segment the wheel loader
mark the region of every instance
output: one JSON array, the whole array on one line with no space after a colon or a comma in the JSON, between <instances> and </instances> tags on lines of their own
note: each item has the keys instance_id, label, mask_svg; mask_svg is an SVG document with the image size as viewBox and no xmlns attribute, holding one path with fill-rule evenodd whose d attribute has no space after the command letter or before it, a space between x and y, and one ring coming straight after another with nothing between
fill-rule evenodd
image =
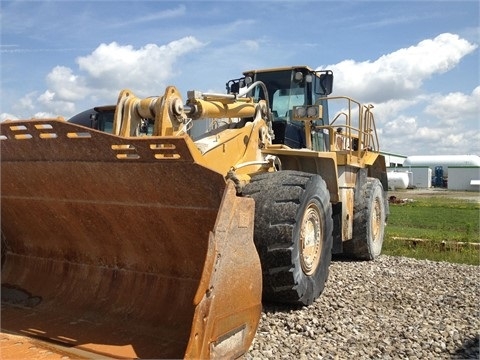
<instances>
[{"instance_id":1,"label":"wheel loader","mask_svg":"<svg viewBox=\"0 0 480 360\"><path fill-rule=\"evenodd\" d=\"M81 351L82 357L145 358L238 358L249 349L261 316L262 300L303 306L312 304L325 288L332 253L360 259L373 259L380 254L388 211L385 159L380 153L372 108L347 97L329 97L333 84L332 71L315 71L304 65L280 68L246 71L242 77L228 81L226 94L189 91L185 101L174 86L167 87L163 95L139 99L128 89L121 91L116 105L100 108L67 121L61 118L1 122L1 225L2 331L41 340L52 351ZM206 131L198 131L198 124L208 124Z\"/></svg>"}]
</instances>

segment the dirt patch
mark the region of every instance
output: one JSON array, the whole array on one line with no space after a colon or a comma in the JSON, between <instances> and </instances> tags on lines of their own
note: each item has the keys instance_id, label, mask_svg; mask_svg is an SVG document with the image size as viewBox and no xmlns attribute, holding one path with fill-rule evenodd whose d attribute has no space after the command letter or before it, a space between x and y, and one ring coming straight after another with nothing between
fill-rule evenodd
<instances>
[{"instance_id":1,"label":"dirt patch","mask_svg":"<svg viewBox=\"0 0 480 360\"><path fill-rule=\"evenodd\" d=\"M439 188L431 188L429 189L410 189L400 190L388 191L388 196L394 196L398 199L417 199L433 197L439 197L459 199L471 201L480 203L480 191L457 191Z\"/></svg>"}]
</instances>

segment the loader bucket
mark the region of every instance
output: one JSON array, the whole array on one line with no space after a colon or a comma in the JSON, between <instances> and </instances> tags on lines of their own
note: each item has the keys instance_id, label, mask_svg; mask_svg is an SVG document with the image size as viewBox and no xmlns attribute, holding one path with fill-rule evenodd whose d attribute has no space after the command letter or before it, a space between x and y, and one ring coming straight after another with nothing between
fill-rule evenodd
<instances>
[{"instance_id":1,"label":"loader bucket","mask_svg":"<svg viewBox=\"0 0 480 360\"><path fill-rule=\"evenodd\" d=\"M58 120L30 120L1 123L1 152L2 310L1 326L3 331L44 340L66 349L86 351L94 357L103 356L119 358L235 358L247 351L255 334L261 311L261 276L260 263L253 242L253 200L236 196L234 185L203 164L195 145L187 135L176 137L119 137Z\"/></svg>"}]
</instances>

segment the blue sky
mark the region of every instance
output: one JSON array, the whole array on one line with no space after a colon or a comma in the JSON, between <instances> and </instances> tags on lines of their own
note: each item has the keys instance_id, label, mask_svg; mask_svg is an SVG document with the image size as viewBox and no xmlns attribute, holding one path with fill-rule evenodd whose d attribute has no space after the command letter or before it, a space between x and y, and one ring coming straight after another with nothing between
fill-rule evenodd
<instances>
[{"instance_id":1,"label":"blue sky","mask_svg":"<svg viewBox=\"0 0 480 360\"><path fill-rule=\"evenodd\" d=\"M115 103L120 90L127 87L139 96L162 95L166 86L175 85L185 97L188 90L224 92L225 81L240 76L244 70L276 66L307 65L315 69L328 68L335 72L334 95L347 95L364 102L374 104L382 151L407 155L430 154L480 154L480 107L479 52L480 38L478 1L145 1L2 1L0 17L1 27L1 97L0 120L63 115L67 118L90 107Z\"/></svg>"}]
</instances>

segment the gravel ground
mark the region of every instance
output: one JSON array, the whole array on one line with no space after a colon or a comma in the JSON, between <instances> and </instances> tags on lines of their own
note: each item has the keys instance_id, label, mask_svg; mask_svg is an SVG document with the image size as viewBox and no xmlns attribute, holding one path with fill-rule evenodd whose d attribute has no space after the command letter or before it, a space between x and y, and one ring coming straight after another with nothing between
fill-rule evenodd
<instances>
[{"instance_id":1,"label":"gravel ground","mask_svg":"<svg viewBox=\"0 0 480 360\"><path fill-rule=\"evenodd\" d=\"M265 304L256 337L245 359L436 359L479 359L480 315L480 267L381 255L377 260L370 262L333 261L326 289L319 299L311 306L297 309Z\"/></svg>"}]
</instances>

